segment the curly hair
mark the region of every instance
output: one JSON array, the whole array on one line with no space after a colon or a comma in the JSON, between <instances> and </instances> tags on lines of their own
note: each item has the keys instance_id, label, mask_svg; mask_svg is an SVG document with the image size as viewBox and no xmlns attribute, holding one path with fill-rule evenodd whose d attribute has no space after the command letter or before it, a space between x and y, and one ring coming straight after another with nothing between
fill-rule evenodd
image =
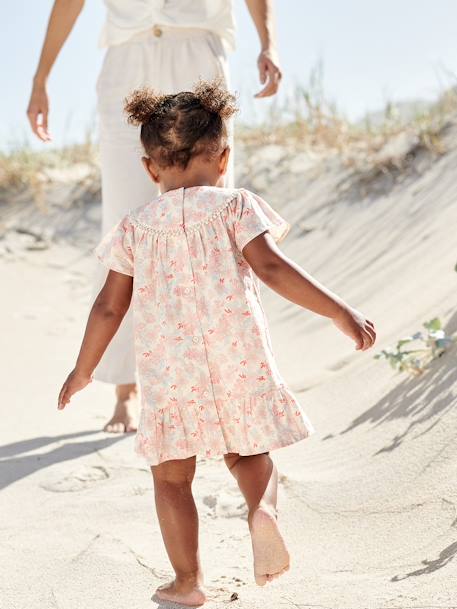
<instances>
[{"instance_id":1,"label":"curly hair","mask_svg":"<svg viewBox=\"0 0 457 609\"><path fill-rule=\"evenodd\" d=\"M131 124L141 126L140 135L142 144L147 155L155 160L160 167L180 166L184 170L192 158L205 153L210 158L216 154L226 145L227 133L226 121L238 110L235 96L225 89L220 78L212 81L199 80L192 91L187 91L174 94L161 94L146 87L133 91L125 100L124 109L127 115L127 121Z\"/></svg>"}]
</instances>

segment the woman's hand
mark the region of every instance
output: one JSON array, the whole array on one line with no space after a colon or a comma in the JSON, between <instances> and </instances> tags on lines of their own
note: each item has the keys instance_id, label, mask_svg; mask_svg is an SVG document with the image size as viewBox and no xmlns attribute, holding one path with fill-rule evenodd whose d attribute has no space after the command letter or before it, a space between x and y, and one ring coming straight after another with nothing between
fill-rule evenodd
<instances>
[{"instance_id":1,"label":"woman's hand","mask_svg":"<svg viewBox=\"0 0 457 609\"><path fill-rule=\"evenodd\" d=\"M356 344L355 350L367 350L373 345L376 339L376 334L373 322L367 320L362 313L352 308L344 308L337 316L332 319L339 330L354 340Z\"/></svg>"},{"instance_id":2,"label":"woman's hand","mask_svg":"<svg viewBox=\"0 0 457 609\"><path fill-rule=\"evenodd\" d=\"M31 95L27 111L27 115L33 132L44 142L51 141L51 137L48 131L48 121L49 103L45 83L38 83L34 81Z\"/></svg>"},{"instance_id":3,"label":"woman's hand","mask_svg":"<svg viewBox=\"0 0 457 609\"><path fill-rule=\"evenodd\" d=\"M58 397L58 409L61 410L69 403L72 396L77 392L85 388L92 380L92 376L80 372L75 368L69 375L63 385Z\"/></svg>"},{"instance_id":4,"label":"woman's hand","mask_svg":"<svg viewBox=\"0 0 457 609\"><path fill-rule=\"evenodd\" d=\"M277 53L274 49L266 49L261 51L257 63L258 65L260 82L265 85L263 89L253 96L257 98L268 97L277 93L282 76L281 70L279 66L279 61Z\"/></svg>"},{"instance_id":5,"label":"woman's hand","mask_svg":"<svg viewBox=\"0 0 457 609\"><path fill-rule=\"evenodd\" d=\"M48 131L48 118L49 106L46 88L46 81L51 71L52 67L76 21L84 5L84 0L54 0L42 49L34 80L27 113L32 130L43 142L51 141L51 137Z\"/></svg>"}]
</instances>

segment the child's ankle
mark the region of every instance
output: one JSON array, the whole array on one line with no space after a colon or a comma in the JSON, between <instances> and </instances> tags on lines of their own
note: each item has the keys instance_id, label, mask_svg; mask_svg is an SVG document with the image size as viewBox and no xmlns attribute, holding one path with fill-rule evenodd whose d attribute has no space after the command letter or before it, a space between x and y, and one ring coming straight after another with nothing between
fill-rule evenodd
<instances>
[{"instance_id":1,"label":"child's ankle","mask_svg":"<svg viewBox=\"0 0 457 609\"><path fill-rule=\"evenodd\" d=\"M203 584L203 575L200 570L188 572L180 573L176 573L176 583L183 586L190 587L194 587Z\"/></svg>"},{"instance_id":2,"label":"child's ankle","mask_svg":"<svg viewBox=\"0 0 457 609\"><path fill-rule=\"evenodd\" d=\"M275 506L267 504L263 502L260 502L259 504L251 509L248 514L248 523L250 524L251 521L256 511L260 509L275 517L277 520L278 514L278 510Z\"/></svg>"}]
</instances>

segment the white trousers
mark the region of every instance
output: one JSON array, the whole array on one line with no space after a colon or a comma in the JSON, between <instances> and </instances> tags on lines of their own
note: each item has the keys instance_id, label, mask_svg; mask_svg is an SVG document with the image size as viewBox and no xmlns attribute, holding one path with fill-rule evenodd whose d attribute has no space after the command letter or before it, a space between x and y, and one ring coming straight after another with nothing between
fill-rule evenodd
<instances>
[{"instance_id":1,"label":"white trousers","mask_svg":"<svg viewBox=\"0 0 457 609\"><path fill-rule=\"evenodd\" d=\"M125 43L107 48L96 86L100 136L100 153L102 196L102 236L130 210L146 203L158 194L157 187L145 172L141 162L143 152L139 135L139 128L127 124L123 109L125 97L137 87L148 86L161 92L172 93L191 89L199 78L210 79L220 75L229 88L228 69L228 60L220 38L211 32L198 28L156 27L133 37ZM95 379L114 384L136 383L132 314L130 308L94 373ZM94 284L94 295L98 293L106 279L107 271L99 264L96 269ZM233 186L233 123L230 123L231 158L225 186Z\"/></svg>"}]
</instances>

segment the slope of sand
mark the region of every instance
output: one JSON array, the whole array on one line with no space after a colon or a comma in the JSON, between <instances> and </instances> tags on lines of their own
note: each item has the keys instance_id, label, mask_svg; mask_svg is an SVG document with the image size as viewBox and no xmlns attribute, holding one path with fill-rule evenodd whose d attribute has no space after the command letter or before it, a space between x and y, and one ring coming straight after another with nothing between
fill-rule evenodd
<instances>
[{"instance_id":1,"label":"slope of sand","mask_svg":"<svg viewBox=\"0 0 457 609\"><path fill-rule=\"evenodd\" d=\"M396 374L383 362L373 360L374 353L404 335L418 330L424 321L439 315L450 333L457 329L455 272L457 211L455 177L457 128L452 127L445 136L449 151L438 160L420 150L395 181L388 175L361 177L342 167L337 159L297 155L277 146L237 155L240 184L258 190L294 224L283 249L315 276L376 322L379 342L373 350L361 354L326 320L293 306L265 289L264 297L280 369L296 391L318 432L309 439L274 453L281 472L280 518L294 560L290 572L263 590L254 586L245 509L236 488L220 460L199 460L195 488L201 522L202 560L212 598L208 608L276 609L289 608L363 609L457 607L457 376L455 347L418 379ZM75 205L65 204L76 187L68 177L55 182L48 196L45 216L25 199L0 206L5 234L0 242L3 283L2 310L2 382L0 563L1 609L138 609L169 606L151 601L153 590L171 576L154 511L150 473L133 452L133 438L99 432L112 406L112 388L94 382L63 414L56 411L56 394L78 350L90 298L91 248L98 236L99 206L82 190Z\"/></svg>"}]
</instances>

